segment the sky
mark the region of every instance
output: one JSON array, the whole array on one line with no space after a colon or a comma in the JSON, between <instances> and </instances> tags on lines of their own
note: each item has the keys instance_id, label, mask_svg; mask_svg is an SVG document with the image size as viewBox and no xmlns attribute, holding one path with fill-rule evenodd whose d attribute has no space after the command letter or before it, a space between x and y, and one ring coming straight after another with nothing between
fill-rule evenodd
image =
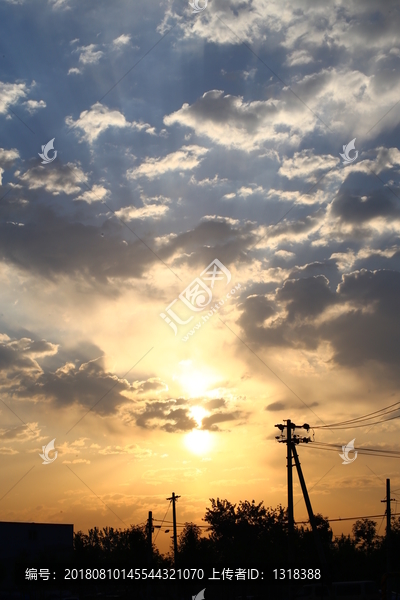
<instances>
[{"instance_id":1,"label":"sky","mask_svg":"<svg viewBox=\"0 0 400 600\"><path fill-rule=\"evenodd\" d=\"M120 527L145 523L150 509L155 519L173 519L167 498L178 493L177 522L202 522L210 498L263 501L266 506L287 505L285 446L276 442L277 425L286 419L311 425L309 436L317 442L382 449L399 450L398 420L350 430L317 429L399 403L400 197L400 5L394 0L290 0L198 0L197 11L185 0L146 1L0 0L0 520L73 523L75 531L107 526ZM345 465L337 452L325 452L309 444L297 447L314 511L330 518L382 514L386 477L400 489L399 464L396 459L362 455ZM294 473L295 520L308 518L296 474ZM170 535L160 532L156 544L163 553L169 549ZM352 522L332 523L334 534L350 533ZM39 456L53 439L55 450Z\"/></svg>"}]
</instances>

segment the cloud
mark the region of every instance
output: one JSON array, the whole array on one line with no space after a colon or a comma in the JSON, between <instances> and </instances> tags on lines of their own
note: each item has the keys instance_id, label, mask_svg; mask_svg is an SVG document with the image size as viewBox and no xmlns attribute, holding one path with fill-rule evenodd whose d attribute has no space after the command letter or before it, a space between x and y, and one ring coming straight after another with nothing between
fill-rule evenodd
<instances>
[{"instance_id":1,"label":"cloud","mask_svg":"<svg viewBox=\"0 0 400 600\"><path fill-rule=\"evenodd\" d=\"M67 126L73 129L81 129L84 133L84 139L91 144L105 131L110 127L125 128L130 127L130 123L126 121L126 120L122 113L117 110L112 110L102 105L99 101L92 106L90 110L83 111L75 122L70 115L65 119Z\"/></svg>"},{"instance_id":2,"label":"cloud","mask_svg":"<svg viewBox=\"0 0 400 600\"><path fill-rule=\"evenodd\" d=\"M125 207L116 212L116 215L125 221L131 221L136 219L140 220L144 220L149 218L156 219L163 217L170 210L168 205L171 201L171 200L162 196L151 198L143 198L144 206L140 207L131 206Z\"/></svg>"},{"instance_id":3,"label":"cloud","mask_svg":"<svg viewBox=\"0 0 400 600\"><path fill-rule=\"evenodd\" d=\"M104 53L101 50L95 51L96 45L94 44L89 44L91 45L79 47L76 51L80 51L79 62L85 65L90 64L97 64Z\"/></svg>"},{"instance_id":4,"label":"cloud","mask_svg":"<svg viewBox=\"0 0 400 600\"><path fill-rule=\"evenodd\" d=\"M28 442L33 440L37 440L44 439L43 436L40 436L41 429L39 429L37 422L29 422L29 423L10 429L0 429L0 442L16 442L23 443Z\"/></svg>"},{"instance_id":5,"label":"cloud","mask_svg":"<svg viewBox=\"0 0 400 600\"><path fill-rule=\"evenodd\" d=\"M162 429L170 433L185 431L190 431L198 426L195 419L189 415L189 406L182 408L178 407L183 403L173 399L168 400L160 401L146 402L145 408L135 415L135 419L136 425L145 429Z\"/></svg>"},{"instance_id":6,"label":"cloud","mask_svg":"<svg viewBox=\"0 0 400 600\"><path fill-rule=\"evenodd\" d=\"M29 203L22 205L20 217L23 221L25 227L15 227L7 216L7 210L12 211L14 201L11 197L10 204L3 201L3 218L0 222L0 259L15 266L18 271L23 270L31 276L35 274L53 280L57 278L67 276L82 289L91 290L98 294L118 296L123 292L118 286L107 286L111 278L122 278L128 286L130 278L141 277L158 259L139 239L133 238L125 242L121 236L121 225L115 220L107 220L102 224L93 225L88 223L82 223L69 215L55 215L55 207L45 207L37 203L32 209ZM52 175L45 175L44 183L54 183ZM65 179L71 186L70 193L75 191L67 174ZM63 190L61 180L57 178L57 183Z\"/></svg>"},{"instance_id":7,"label":"cloud","mask_svg":"<svg viewBox=\"0 0 400 600\"><path fill-rule=\"evenodd\" d=\"M75 202L79 200L87 202L89 204L100 201L104 200L107 196L109 194L109 190L100 185L94 184L91 189L86 191L82 194L74 199Z\"/></svg>"},{"instance_id":8,"label":"cloud","mask_svg":"<svg viewBox=\"0 0 400 600\"><path fill-rule=\"evenodd\" d=\"M336 158L330 155L315 155L313 151L309 149L305 149L299 152L295 152L292 158L283 160L278 172L279 174L288 178L288 179L299 178L309 182L316 182L321 175L321 172L325 170L328 171L334 167L340 162L339 158Z\"/></svg>"},{"instance_id":9,"label":"cloud","mask_svg":"<svg viewBox=\"0 0 400 600\"><path fill-rule=\"evenodd\" d=\"M352 193L345 189L340 191L332 203L331 208L331 215L338 218L343 222L353 224L360 224L378 218L386 219L391 218L400 218L400 210L398 201L389 190L382 188L382 189L369 192L368 190L362 195L359 193Z\"/></svg>"},{"instance_id":10,"label":"cloud","mask_svg":"<svg viewBox=\"0 0 400 600\"><path fill-rule=\"evenodd\" d=\"M286 407L286 405L282 402L279 401L272 403L265 407L265 410L271 412L281 411L285 409Z\"/></svg>"},{"instance_id":11,"label":"cloud","mask_svg":"<svg viewBox=\"0 0 400 600\"><path fill-rule=\"evenodd\" d=\"M98 453L102 455L115 455L126 454L133 455L135 460L141 460L152 457L154 453L150 449L146 449L142 448L137 444L128 444L124 446L115 445L117 446L108 446L104 448L99 450Z\"/></svg>"},{"instance_id":12,"label":"cloud","mask_svg":"<svg viewBox=\"0 0 400 600\"><path fill-rule=\"evenodd\" d=\"M150 135L155 135L155 129L147 123L133 121L132 123L128 122L120 111L110 109L97 101L89 110L82 111L79 118L75 122L71 116L67 116L65 120L67 126L73 129L83 131L83 139L92 144L105 131L111 127L122 128L131 128L139 131L143 130Z\"/></svg>"},{"instance_id":13,"label":"cloud","mask_svg":"<svg viewBox=\"0 0 400 600\"><path fill-rule=\"evenodd\" d=\"M45 108L47 106L45 101L41 100L39 101L33 100L29 100L23 103L26 107L28 111L30 114L34 114L38 110L41 108Z\"/></svg>"},{"instance_id":14,"label":"cloud","mask_svg":"<svg viewBox=\"0 0 400 600\"><path fill-rule=\"evenodd\" d=\"M113 44L118 47L120 47L126 45L130 42L131 36L132 35L127 34L123 34L113 40Z\"/></svg>"},{"instance_id":15,"label":"cloud","mask_svg":"<svg viewBox=\"0 0 400 600\"><path fill-rule=\"evenodd\" d=\"M171 171L180 171L191 170L198 166L201 162L202 158L209 150L196 145L190 146L183 146L180 150L173 152L162 158L146 158L144 162L138 167L127 172L127 177L131 179L135 179L139 177L144 176L149 179L153 179Z\"/></svg>"},{"instance_id":16,"label":"cloud","mask_svg":"<svg viewBox=\"0 0 400 600\"><path fill-rule=\"evenodd\" d=\"M62 193L70 195L81 191L79 185L87 181L87 177L80 168L71 163L64 164L58 163L54 163L50 169L48 165L39 165L30 169L21 175L19 171L16 174L20 181L24 183L28 189L37 189L42 188L54 195L58 195Z\"/></svg>"},{"instance_id":17,"label":"cloud","mask_svg":"<svg viewBox=\"0 0 400 600\"><path fill-rule=\"evenodd\" d=\"M54 371L42 369L35 358L47 354L54 355L58 349L47 342L35 342L22 339L0 345L0 379L1 389L17 398L32 401L42 400L52 404L56 407L65 407L75 405L89 409L100 415L106 416L115 412L117 407L129 401L126 395L134 390L126 380L104 370L101 359L90 360L79 365L67 363ZM107 400L103 402L99 401L106 396Z\"/></svg>"},{"instance_id":18,"label":"cloud","mask_svg":"<svg viewBox=\"0 0 400 600\"><path fill-rule=\"evenodd\" d=\"M0 185L2 185L2 176L5 170L11 168L18 157L19 159L19 154L18 150L14 148L12 149L8 149L0 148Z\"/></svg>"},{"instance_id":19,"label":"cloud","mask_svg":"<svg viewBox=\"0 0 400 600\"><path fill-rule=\"evenodd\" d=\"M315 353L326 343L330 349L330 363L351 369L375 364L385 368L387 376L397 381L400 356L398 341L400 333L400 320L398 308L400 300L400 272L382 269L374 271L362 269L345 275L335 291L330 289L328 279L324 276L310 277L298 280L287 280L276 292L274 298L258 297L259 310L258 314L251 299L245 301L242 306L243 312L239 322L245 331L248 340L264 347L284 347L308 350ZM269 315L273 316L266 322L264 317Z\"/></svg>"},{"instance_id":20,"label":"cloud","mask_svg":"<svg viewBox=\"0 0 400 600\"><path fill-rule=\"evenodd\" d=\"M6 83L0 81L0 114L5 114L8 110L9 106L17 103L19 99L25 97L27 92L27 87L25 83L16 84Z\"/></svg>"},{"instance_id":21,"label":"cloud","mask_svg":"<svg viewBox=\"0 0 400 600\"><path fill-rule=\"evenodd\" d=\"M0 381L4 387L12 386L14 378L23 374L27 377L34 377L41 374L42 370L37 359L47 356L52 356L56 354L58 350L58 346L43 340L33 340L29 338L22 338L13 340L5 336L0 342Z\"/></svg>"},{"instance_id":22,"label":"cloud","mask_svg":"<svg viewBox=\"0 0 400 600\"><path fill-rule=\"evenodd\" d=\"M160 429L170 433L188 432L198 428L198 423L190 414L193 402L191 400L183 398L175 399L170 398L165 400L159 400L149 401L140 409L129 410L131 417L134 418L136 425L145 429ZM240 420L244 418L244 414L239 411L226 411L212 412L221 407L226 408L226 404L224 399L216 399L204 403L205 408L212 414L202 418L201 430L220 431L216 423L221 423Z\"/></svg>"},{"instance_id":23,"label":"cloud","mask_svg":"<svg viewBox=\"0 0 400 600\"><path fill-rule=\"evenodd\" d=\"M215 432L217 431L221 431L217 424L219 423L223 423L241 419L245 416L241 411L234 411L230 412L228 411L226 412L221 412L208 416L202 417L202 424L201 429Z\"/></svg>"},{"instance_id":24,"label":"cloud","mask_svg":"<svg viewBox=\"0 0 400 600\"><path fill-rule=\"evenodd\" d=\"M205 93L191 105L185 103L179 110L164 117L164 123L168 126L175 124L192 128L199 135L204 135L213 141L228 147L239 148L245 151L249 151L259 147L264 140L268 139L269 135L266 131L279 112L274 101L262 101L244 102L242 97L238 96L226 95L220 90L212 90Z\"/></svg>"},{"instance_id":25,"label":"cloud","mask_svg":"<svg viewBox=\"0 0 400 600\"><path fill-rule=\"evenodd\" d=\"M0 454L5 455L13 455L18 454L18 451L15 450L9 447L0 447Z\"/></svg>"}]
</instances>

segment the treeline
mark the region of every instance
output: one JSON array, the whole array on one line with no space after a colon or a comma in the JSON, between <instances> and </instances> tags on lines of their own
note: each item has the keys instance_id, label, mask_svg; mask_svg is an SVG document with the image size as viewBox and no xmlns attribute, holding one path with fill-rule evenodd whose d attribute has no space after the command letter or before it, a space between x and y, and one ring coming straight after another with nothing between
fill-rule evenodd
<instances>
[{"instance_id":1,"label":"treeline","mask_svg":"<svg viewBox=\"0 0 400 600\"><path fill-rule=\"evenodd\" d=\"M178 537L178 565L192 567L208 564L213 566L248 565L263 564L280 566L287 562L288 550L288 525L287 512L281 505L276 508L267 508L261 503L242 501L237 505L218 499L210 499L211 507L207 509L203 520L208 527L203 529L192 523L186 523ZM355 522L352 529L352 535L334 537L327 517L317 514L316 519L318 531L333 580L375 579L379 581L386 570L386 545L385 530L379 535L376 522L369 519L362 519ZM89 530L88 535L79 530L74 536L74 552L76 560L115 563L129 562L144 566L148 564L149 549L146 526L132 526L125 530L106 527L102 531L96 528ZM293 553L295 560L304 563L318 564L314 537L310 527L296 526L293 543ZM400 570L400 518L392 518L391 552L392 570ZM153 542L153 559L152 566L162 568L173 566L172 543L170 552L166 555L160 554Z\"/></svg>"}]
</instances>

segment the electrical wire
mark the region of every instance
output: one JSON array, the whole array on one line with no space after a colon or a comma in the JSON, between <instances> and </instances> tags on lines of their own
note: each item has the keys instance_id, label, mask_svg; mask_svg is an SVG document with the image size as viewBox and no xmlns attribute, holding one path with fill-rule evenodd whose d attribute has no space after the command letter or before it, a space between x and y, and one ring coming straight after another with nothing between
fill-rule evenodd
<instances>
[{"instance_id":1,"label":"electrical wire","mask_svg":"<svg viewBox=\"0 0 400 600\"><path fill-rule=\"evenodd\" d=\"M400 418L400 415L397 415L397 416L382 420L373 422L366 422L365 424L359 425L350 425L350 424L344 427L336 426L331 426L330 429L333 430L345 430L349 429L371 427L375 425L383 423ZM313 427L313 429L317 429L317 427Z\"/></svg>"},{"instance_id":2,"label":"electrical wire","mask_svg":"<svg viewBox=\"0 0 400 600\"><path fill-rule=\"evenodd\" d=\"M168 506L163 520L162 523L164 522L165 518L166 517L172 501L171 499ZM159 534L159 533L161 530L162 525L161 525L155 537L154 542L154 544L156 540Z\"/></svg>"},{"instance_id":3,"label":"electrical wire","mask_svg":"<svg viewBox=\"0 0 400 600\"><path fill-rule=\"evenodd\" d=\"M387 515L385 514L380 514L378 515L359 516L355 517L337 518L331 519L329 518L327 519L329 523L334 522L344 521L348 521L362 519L376 518L380 517L384 517ZM296 519L295 523L298 524L305 524L309 523L309 520L297 521ZM396 516L400 515L400 513L392 513L392 516Z\"/></svg>"},{"instance_id":4,"label":"electrical wire","mask_svg":"<svg viewBox=\"0 0 400 600\"><path fill-rule=\"evenodd\" d=\"M383 458L393 458L400 459L400 454L398 455L378 453L374 452L364 448L364 449L360 450L358 449L356 450L358 454L368 456L373 456ZM338 452L338 449L331 448L327 448L315 442L311 444L307 444L307 448L311 448L315 450L322 450L334 452Z\"/></svg>"},{"instance_id":5,"label":"electrical wire","mask_svg":"<svg viewBox=\"0 0 400 600\"><path fill-rule=\"evenodd\" d=\"M187 523L192 524L192 522L183 523L181 522L176 522L177 525L185 527ZM198 525L194 523L197 527L207 528L210 526L206 525ZM173 521L168 521L164 520L162 521L169 524L173 524ZM160 519L153 519L153 521L157 521L159 522L162 520Z\"/></svg>"},{"instance_id":6,"label":"electrical wire","mask_svg":"<svg viewBox=\"0 0 400 600\"><path fill-rule=\"evenodd\" d=\"M364 421L368 421L373 418L385 416L393 412L400 410L400 402L397 402L376 411L371 412L356 418L330 424L331 425L314 426L310 427L313 429L340 428L352 428L350 427L341 427L347 425L349 426ZM396 418L400 418L400 414L398 416L383 420L384 421L377 421L375 424ZM367 423L364 425L358 425L358 427L367 426L371 425L373 423ZM396 406L398 408L392 408Z\"/></svg>"},{"instance_id":7,"label":"electrical wire","mask_svg":"<svg viewBox=\"0 0 400 600\"><path fill-rule=\"evenodd\" d=\"M356 449L358 450L362 450L379 453L390 454L400 456L400 450L397 451L393 450L389 450L377 448L360 447ZM318 446L323 446L331 448L340 449L338 448L342 449L342 445L334 444L332 444L324 442L315 441L313 442L309 442L313 445L318 443Z\"/></svg>"},{"instance_id":8,"label":"electrical wire","mask_svg":"<svg viewBox=\"0 0 400 600\"><path fill-rule=\"evenodd\" d=\"M382 518L379 528L378 527L377 535L379 535L379 532L384 521L384 519L386 515L385 514Z\"/></svg>"}]
</instances>

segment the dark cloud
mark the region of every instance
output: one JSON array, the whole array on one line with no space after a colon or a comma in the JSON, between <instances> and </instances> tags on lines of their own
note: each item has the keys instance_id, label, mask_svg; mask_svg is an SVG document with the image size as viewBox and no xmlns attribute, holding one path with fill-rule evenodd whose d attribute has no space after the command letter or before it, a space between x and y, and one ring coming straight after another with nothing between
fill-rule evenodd
<instances>
[{"instance_id":1,"label":"dark cloud","mask_svg":"<svg viewBox=\"0 0 400 600\"><path fill-rule=\"evenodd\" d=\"M400 213L399 204L394 195L387 190L383 189L363 194L357 193L351 193L342 189L332 203L332 212L333 216L338 217L344 222L353 223L360 223L367 222L378 217L399 217Z\"/></svg>"},{"instance_id":2,"label":"dark cloud","mask_svg":"<svg viewBox=\"0 0 400 600\"><path fill-rule=\"evenodd\" d=\"M303 319L310 317L315 317L320 314L330 305L336 302L335 294L330 291L328 278L322 276L310 277L305 279L289 280L284 283L283 287L278 290L276 294L276 300L285 304L288 312L287 319L289 322L298 318Z\"/></svg>"},{"instance_id":3,"label":"dark cloud","mask_svg":"<svg viewBox=\"0 0 400 600\"><path fill-rule=\"evenodd\" d=\"M187 404L185 408L175 408L178 403L175 399L170 399L163 401L158 401L146 402L145 408L135 415L136 425L146 429L162 429L169 432L189 431L196 428L197 424L194 418L189 416L190 407Z\"/></svg>"},{"instance_id":4,"label":"dark cloud","mask_svg":"<svg viewBox=\"0 0 400 600\"><path fill-rule=\"evenodd\" d=\"M152 391L158 391L166 389L166 384L162 382L159 378L150 378L149 380L142 382L135 387L135 391L139 394L143 394Z\"/></svg>"},{"instance_id":5,"label":"dark cloud","mask_svg":"<svg viewBox=\"0 0 400 600\"><path fill-rule=\"evenodd\" d=\"M272 403L265 407L265 410L268 411L272 412L284 410L286 407L287 406L283 403L278 401L273 403Z\"/></svg>"},{"instance_id":6,"label":"dark cloud","mask_svg":"<svg viewBox=\"0 0 400 600\"><path fill-rule=\"evenodd\" d=\"M242 327L247 324L246 332L248 340L266 347L277 346L304 348L315 351L321 343L326 342L330 344L333 354L332 359L335 363L345 367L353 368L365 365L370 361L389 369L393 376L398 377L398 365L400 358L400 347L398 342L400 335L400 272L387 270L373 271L362 270L343 276L342 282L334 293L330 291L328 280L322 276L303 279L286 281L276 294L276 307L287 310L286 315L268 326L257 325L255 318L253 324L250 306L247 302L243 303L244 312L239 320ZM338 308L320 322L314 320L329 307ZM266 298L259 303L268 304Z\"/></svg>"},{"instance_id":7,"label":"dark cloud","mask_svg":"<svg viewBox=\"0 0 400 600\"><path fill-rule=\"evenodd\" d=\"M35 341L28 338L22 338L19 340L6 340L0 341L0 374L1 380L10 382L15 378L29 375L33 376L41 371L40 367L36 359L45 355L51 355L57 353L57 346L45 341Z\"/></svg>"},{"instance_id":8,"label":"dark cloud","mask_svg":"<svg viewBox=\"0 0 400 600\"><path fill-rule=\"evenodd\" d=\"M7 206L10 216L0 223L0 259L21 269L54 280L61 276L67 276L79 280L84 278L86 286L92 286L98 293L119 294L117 285L105 287L113 279L127 280L131 278L142 278L149 268L161 259L166 262L174 256L180 256L171 264L178 267L185 264L202 269L218 256L225 266L241 260L250 261L242 253L254 239L250 223L239 229L225 220L206 220L191 231L180 233L157 248L154 240L144 239L147 246L154 249L155 254L119 223L115 220L107 220L100 226L75 221L72 216L58 216L52 208L38 204L34 210L28 205L16 208L8 204L3 207L3 214L7 215Z\"/></svg>"},{"instance_id":9,"label":"dark cloud","mask_svg":"<svg viewBox=\"0 0 400 600\"><path fill-rule=\"evenodd\" d=\"M56 355L58 347L44 340L36 342L27 338L0 342L0 385L4 394L7 393L15 399L34 401L42 400L57 407L65 407L73 405L81 406L88 409L96 405L95 412L102 415L106 415L114 413L117 406L128 402L127 398L123 396L121 392L135 392L135 388L126 380L104 370L103 359L99 358L83 363L68 362L55 370L44 369L38 361L49 355Z\"/></svg>"},{"instance_id":10,"label":"dark cloud","mask_svg":"<svg viewBox=\"0 0 400 600\"><path fill-rule=\"evenodd\" d=\"M336 261L332 259L322 261L315 261L300 267L294 267L288 276L288 279L295 279L308 278L312 276L320 275L324 274L328 277L335 275L340 272L339 271Z\"/></svg>"},{"instance_id":11,"label":"dark cloud","mask_svg":"<svg viewBox=\"0 0 400 600\"><path fill-rule=\"evenodd\" d=\"M190 410L193 403L190 399L179 398L146 402L145 407L139 410L129 410L137 426L147 429L161 429L170 433L190 431L198 427L197 421L190 415ZM219 431L217 423L236 420L243 418L243 414L239 411L227 411L216 412L202 419L201 430ZM210 411L226 406L226 401L223 399L214 399L202 404L206 409Z\"/></svg>"},{"instance_id":12,"label":"dark cloud","mask_svg":"<svg viewBox=\"0 0 400 600\"><path fill-rule=\"evenodd\" d=\"M202 418L202 425L201 429L205 430L216 431L222 431L218 428L217 423L222 423L240 419L244 416L240 411L232 411L234 412L217 413L213 415L206 417Z\"/></svg>"},{"instance_id":13,"label":"dark cloud","mask_svg":"<svg viewBox=\"0 0 400 600\"><path fill-rule=\"evenodd\" d=\"M224 399L220 398L218 399L212 399L206 402L203 402L203 405L206 410L212 410L218 408L220 408L226 405L226 401Z\"/></svg>"}]
</instances>

